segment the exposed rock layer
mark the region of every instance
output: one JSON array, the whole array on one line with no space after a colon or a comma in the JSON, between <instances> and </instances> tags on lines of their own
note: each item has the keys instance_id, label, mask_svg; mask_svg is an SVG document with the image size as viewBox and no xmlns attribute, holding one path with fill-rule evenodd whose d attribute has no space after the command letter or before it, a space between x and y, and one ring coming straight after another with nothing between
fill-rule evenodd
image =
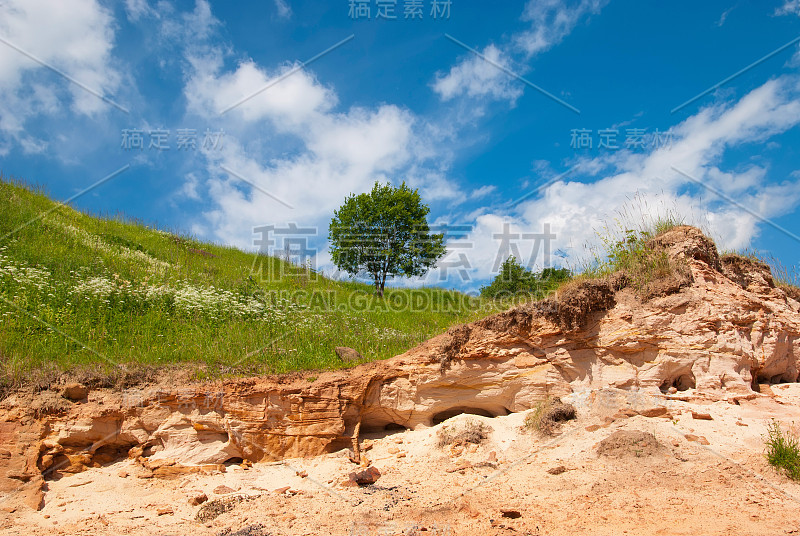
<instances>
[{"instance_id":1,"label":"exposed rock layer","mask_svg":"<svg viewBox=\"0 0 800 536\"><path fill-rule=\"evenodd\" d=\"M229 460L269 461L286 457L307 457L353 445L359 433L402 427L427 426L463 411L494 416L528 409L546 397L611 387L661 397L727 399L755 396L759 383L797 382L800 375L800 303L774 284L767 266L733 257L720 258L712 243L693 227L679 227L658 237L654 244L687 269L681 284L665 286L661 296L644 301L625 285L624 273L605 280L569 285L557 299L524 306L466 325L459 326L395 358L313 377L301 374L280 378L254 378L173 388L163 387L122 392L94 391L85 399L71 403L51 392L59 400L43 405L42 395L14 395L5 401L0 424L0 492L7 497L6 504L38 505L42 480L84 470L127 455L141 460L143 476L170 476L184 471L219 470Z\"/></svg>"}]
</instances>

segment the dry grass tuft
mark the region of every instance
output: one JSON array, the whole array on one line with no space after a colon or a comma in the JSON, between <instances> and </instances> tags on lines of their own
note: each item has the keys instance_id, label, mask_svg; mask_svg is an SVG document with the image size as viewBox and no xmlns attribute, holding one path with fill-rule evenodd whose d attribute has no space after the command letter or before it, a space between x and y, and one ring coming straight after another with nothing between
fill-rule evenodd
<instances>
[{"instance_id":1,"label":"dry grass tuft","mask_svg":"<svg viewBox=\"0 0 800 536\"><path fill-rule=\"evenodd\" d=\"M480 444L486 439L492 430L482 422L472 419L448 425L444 425L437 431L437 447L442 448L448 446L454 446L472 444Z\"/></svg>"},{"instance_id":2,"label":"dry grass tuft","mask_svg":"<svg viewBox=\"0 0 800 536\"><path fill-rule=\"evenodd\" d=\"M544 435L555 435L559 432L561 423L574 419L577 416L575 407L570 404L563 403L559 398L552 398L548 397L537 405L534 409L526 418L524 424L524 428L528 430L534 430Z\"/></svg>"}]
</instances>

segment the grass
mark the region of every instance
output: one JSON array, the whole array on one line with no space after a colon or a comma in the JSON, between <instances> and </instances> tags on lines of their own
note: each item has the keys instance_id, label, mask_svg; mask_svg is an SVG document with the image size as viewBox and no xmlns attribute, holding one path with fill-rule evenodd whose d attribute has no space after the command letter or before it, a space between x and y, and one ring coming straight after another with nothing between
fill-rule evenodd
<instances>
[{"instance_id":1,"label":"grass","mask_svg":"<svg viewBox=\"0 0 800 536\"><path fill-rule=\"evenodd\" d=\"M779 471L783 471L790 479L800 481L800 442L796 433L789 431L783 431L777 421L773 420L768 426L767 437L765 438L766 454L765 454L769 464Z\"/></svg>"},{"instance_id":2,"label":"grass","mask_svg":"<svg viewBox=\"0 0 800 536\"><path fill-rule=\"evenodd\" d=\"M676 227L684 224L684 219L675 210L660 211L661 215L653 217L645 216L646 212L642 209L637 220L629 211L623 211L598 234L602 246L601 253L595 252L591 262L583 271L582 278L597 278L606 277L616 272L624 272L631 287L641 294L647 294L651 283L679 273L683 269L670 260L666 251L653 249L650 244L654 238Z\"/></svg>"},{"instance_id":3,"label":"grass","mask_svg":"<svg viewBox=\"0 0 800 536\"><path fill-rule=\"evenodd\" d=\"M473 419L469 419L458 423L445 425L440 428L437 432L437 447L442 448L448 446L463 446L469 444L481 444L489 435L491 428L479 421Z\"/></svg>"},{"instance_id":4,"label":"grass","mask_svg":"<svg viewBox=\"0 0 800 536\"><path fill-rule=\"evenodd\" d=\"M530 413L526 417L523 426L524 429L538 432L544 435L555 435L558 431L560 427L560 423L576 418L576 411L573 405L562 403L559 398L548 397L538 403Z\"/></svg>"},{"instance_id":5,"label":"grass","mask_svg":"<svg viewBox=\"0 0 800 536\"><path fill-rule=\"evenodd\" d=\"M765 264L769 267L775 284L777 287L789 292L790 294L797 295L800 291L800 272L797 266L786 266L778 259L773 255L749 249L745 249L740 251L726 251L720 257L731 256L737 256Z\"/></svg>"},{"instance_id":6,"label":"grass","mask_svg":"<svg viewBox=\"0 0 800 536\"><path fill-rule=\"evenodd\" d=\"M29 383L37 378L88 370L104 375L159 369L165 366L189 367L198 378L221 377L344 367L333 351L335 346L350 346L370 360L392 357L456 324L475 320L497 310L497 303L438 288L387 289L384 300L375 299L372 286L355 281L337 281L274 257L253 254L118 218L98 218L54 202L38 190L0 177L0 382L7 387Z\"/></svg>"}]
</instances>

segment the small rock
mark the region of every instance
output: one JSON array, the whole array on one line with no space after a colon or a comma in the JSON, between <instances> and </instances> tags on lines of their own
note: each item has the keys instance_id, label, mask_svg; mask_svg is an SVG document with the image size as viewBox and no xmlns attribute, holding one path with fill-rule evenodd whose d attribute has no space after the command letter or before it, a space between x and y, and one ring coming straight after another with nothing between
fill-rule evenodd
<instances>
[{"instance_id":1,"label":"small rock","mask_svg":"<svg viewBox=\"0 0 800 536\"><path fill-rule=\"evenodd\" d=\"M160 468L164 467L168 467L176 465L176 461L170 458L163 458L159 459L150 461L150 459L146 460L146 465L149 469L154 471Z\"/></svg>"},{"instance_id":2,"label":"small rock","mask_svg":"<svg viewBox=\"0 0 800 536\"><path fill-rule=\"evenodd\" d=\"M355 362L363 360L363 356L357 351L351 348L347 347L336 347L335 352L341 361L348 363L351 362Z\"/></svg>"},{"instance_id":3,"label":"small rock","mask_svg":"<svg viewBox=\"0 0 800 536\"><path fill-rule=\"evenodd\" d=\"M667 408L663 406L655 406L657 407L648 408L637 412L641 415L645 417L656 417L665 416L668 412Z\"/></svg>"},{"instance_id":4,"label":"small rock","mask_svg":"<svg viewBox=\"0 0 800 536\"><path fill-rule=\"evenodd\" d=\"M391 447L387 449L387 452L390 454L396 454L399 452L399 448L395 447Z\"/></svg>"},{"instance_id":5,"label":"small rock","mask_svg":"<svg viewBox=\"0 0 800 536\"><path fill-rule=\"evenodd\" d=\"M737 421L736 424L736 425L741 426L747 426L749 425L741 421Z\"/></svg>"},{"instance_id":6,"label":"small rock","mask_svg":"<svg viewBox=\"0 0 800 536\"><path fill-rule=\"evenodd\" d=\"M225 485L221 485L214 488L213 493L220 495L221 495L233 493L237 490L235 490Z\"/></svg>"},{"instance_id":7,"label":"small rock","mask_svg":"<svg viewBox=\"0 0 800 536\"><path fill-rule=\"evenodd\" d=\"M602 427L601 426L597 424L593 424L595 425L592 425L585 427L585 430L589 432L593 432L600 429Z\"/></svg>"},{"instance_id":8,"label":"small rock","mask_svg":"<svg viewBox=\"0 0 800 536\"><path fill-rule=\"evenodd\" d=\"M296 475L300 477L300 478L304 478L308 477L308 473L307 472L303 470L304 471L296 471Z\"/></svg>"},{"instance_id":9,"label":"small rock","mask_svg":"<svg viewBox=\"0 0 800 536\"><path fill-rule=\"evenodd\" d=\"M693 411L691 412L693 419L700 420L713 420L712 416L708 413L702 413Z\"/></svg>"},{"instance_id":10,"label":"small rock","mask_svg":"<svg viewBox=\"0 0 800 536\"><path fill-rule=\"evenodd\" d=\"M518 510L502 508L500 509L502 517L513 519L516 519L522 517L522 515Z\"/></svg>"},{"instance_id":11,"label":"small rock","mask_svg":"<svg viewBox=\"0 0 800 536\"><path fill-rule=\"evenodd\" d=\"M274 490L275 493L279 494L283 494L290 490L290 486L284 486L286 487L279 488Z\"/></svg>"},{"instance_id":12,"label":"small rock","mask_svg":"<svg viewBox=\"0 0 800 536\"><path fill-rule=\"evenodd\" d=\"M689 441L701 443L699 444L703 445L710 445L709 441L703 436L699 436L692 434L685 434L685 438Z\"/></svg>"},{"instance_id":13,"label":"small rock","mask_svg":"<svg viewBox=\"0 0 800 536\"><path fill-rule=\"evenodd\" d=\"M128 471L124 470L120 470L117 475L121 478L127 478L129 475Z\"/></svg>"},{"instance_id":14,"label":"small rock","mask_svg":"<svg viewBox=\"0 0 800 536\"><path fill-rule=\"evenodd\" d=\"M667 391L668 394L675 394L678 392L677 387L673 386L671 386Z\"/></svg>"},{"instance_id":15,"label":"small rock","mask_svg":"<svg viewBox=\"0 0 800 536\"><path fill-rule=\"evenodd\" d=\"M189 504L193 506L197 506L207 501L208 499L207 495L206 494L201 492L202 493L197 494L189 498Z\"/></svg>"},{"instance_id":16,"label":"small rock","mask_svg":"<svg viewBox=\"0 0 800 536\"><path fill-rule=\"evenodd\" d=\"M89 391L87 387L79 383L70 383L64 387L61 393L63 397L71 401L80 401L86 399Z\"/></svg>"},{"instance_id":17,"label":"small rock","mask_svg":"<svg viewBox=\"0 0 800 536\"><path fill-rule=\"evenodd\" d=\"M488 461L491 462L497 462L497 456L495 451L491 451L488 456Z\"/></svg>"},{"instance_id":18,"label":"small rock","mask_svg":"<svg viewBox=\"0 0 800 536\"><path fill-rule=\"evenodd\" d=\"M174 510L170 507L162 507L157 510L157 515L159 516L166 515L170 515L174 514Z\"/></svg>"},{"instance_id":19,"label":"small rock","mask_svg":"<svg viewBox=\"0 0 800 536\"><path fill-rule=\"evenodd\" d=\"M396 457L399 459L401 458L405 458L406 457L406 453L404 452L399 452Z\"/></svg>"},{"instance_id":20,"label":"small rock","mask_svg":"<svg viewBox=\"0 0 800 536\"><path fill-rule=\"evenodd\" d=\"M554 467L547 470L548 473L552 475L558 475L563 473L567 470L565 466L561 465Z\"/></svg>"},{"instance_id":21,"label":"small rock","mask_svg":"<svg viewBox=\"0 0 800 536\"><path fill-rule=\"evenodd\" d=\"M372 466L362 471L355 473L351 473L349 476L350 481L355 482L357 485L362 486L374 484L380 477L381 475L380 471L376 467Z\"/></svg>"}]
</instances>

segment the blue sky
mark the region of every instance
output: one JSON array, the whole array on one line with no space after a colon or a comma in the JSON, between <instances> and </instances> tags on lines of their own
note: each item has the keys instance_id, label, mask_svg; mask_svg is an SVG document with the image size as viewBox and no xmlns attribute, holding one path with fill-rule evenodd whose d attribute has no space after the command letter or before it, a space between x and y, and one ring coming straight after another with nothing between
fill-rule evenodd
<instances>
[{"instance_id":1,"label":"blue sky","mask_svg":"<svg viewBox=\"0 0 800 536\"><path fill-rule=\"evenodd\" d=\"M102 214L121 212L163 228L191 232L203 239L254 249L256 225L316 227L318 236L302 236L317 253L315 265L332 273L325 237L332 213L349 193L367 191L374 181L408 182L422 192L435 223L464 226L442 266L423 282L474 290L492 276L502 256L515 252L534 270L548 264L579 267L599 241L597 234L620 219L636 221L670 209L709 231L724 249L752 248L776 256L786 267L799 264L800 93L800 1L641 2L622 0L539 0L496 3L456 0L439 3L439 17L431 16L434 0L421 1L422 19L404 17L413 1L368 2L370 17L354 18L349 0L229 2L184 1L5 0L0 7L0 172L45 186L54 197L65 200L116 171L123 171L73 201L74 206ZM395 19L377 18L382 3L394 7ZM548 248L531 235L550 235Z\"/></svg>"}]
</instances>

